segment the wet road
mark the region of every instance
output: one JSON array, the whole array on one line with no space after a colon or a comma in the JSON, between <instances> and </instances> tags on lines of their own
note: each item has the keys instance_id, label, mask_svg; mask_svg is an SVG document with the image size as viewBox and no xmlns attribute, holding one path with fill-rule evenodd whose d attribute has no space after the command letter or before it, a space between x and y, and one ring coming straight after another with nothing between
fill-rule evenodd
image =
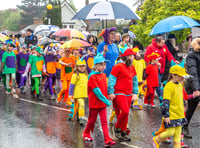
<instances>
[{"instance_id":1,"label":"wet road","mask_svg":"<svg viewBox=\"0 0 200 148\"><path fill-rule=\"evenodd\" d=\"M19 99L15 99L11 96L5 95L3 91L2 87L0 87L0 148L46 148L44 147L53 148L92 148L93 146L92 142L84 142L81 135L84 128L84 126L80 126L77 121L68 121L69 108L65 107L65 105L58 105L53 101L48 100L48 98L43 97L44 101L38 103L36 100L32 100L29 94L30 91L27 87L27 95L21 95ZM144 109L139 111L130 109L129 122L129 127L131 131L132 142L119 143L115 146L111 146L114 148L132 148L136 147L143 148L152 148L152 137L151 133L159 128L161 120L161 114L158 107L154 109ZM194 139L185 139L186 144L187 144L192 148L200 148L200 105L198 108L190 125L190 128ZM168 145L164 144L166 145L161 145L161 148L173 148L172 144ZM88 114L88 110L86 107L86 117ZM112 129L113 125L110 125L110 129ZM101 142L101 139L96 140ZM110 110L108 109L108 115ZM112 133L112 130L109 131Z\"/></svg>"}]
</instances>

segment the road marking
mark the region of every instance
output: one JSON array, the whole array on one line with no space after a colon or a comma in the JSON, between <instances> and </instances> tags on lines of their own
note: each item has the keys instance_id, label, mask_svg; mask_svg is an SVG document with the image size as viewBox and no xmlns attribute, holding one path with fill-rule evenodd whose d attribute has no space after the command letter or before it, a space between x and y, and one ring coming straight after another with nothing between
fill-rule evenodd
<instances>
[{"instance_id":1,"label":"road marking","mask_svg":"<svg viewBox=\"0 0 200 148\"><path fill-rule=\"evenodd\" d=\"M43 103L36 102L34 101L21 98L17 99L19 100L31 103L39 105L48 107L60 110L70 112L72 112L68 109L62 108L55 106L53 106Z\"/></svg>"},{"instance_id":2,"label":"road marking","mask_svg":"<svg viewBox=\"0 0 200 148\"><path fill-rule=\"evenodd\" d=\"M120 144L128 146L132 148L139 148L139 147L132 145L130 145L124 142L120 142Z\"/></svg>"}]
</instances>

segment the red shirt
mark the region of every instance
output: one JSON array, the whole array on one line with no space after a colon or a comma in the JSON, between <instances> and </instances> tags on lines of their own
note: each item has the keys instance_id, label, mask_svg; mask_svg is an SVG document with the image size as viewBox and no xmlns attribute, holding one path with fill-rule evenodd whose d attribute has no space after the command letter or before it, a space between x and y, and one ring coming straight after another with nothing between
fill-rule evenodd
<instances>
[{"instance_id":1,"label":"red shirt","mask_svg":"<svg viewBox=\"0 0 200 148\"><path fill-rule=\"evenodd\" d=\"M111 72L111 74L117 78L115 88L114 86L115 92L113 93L117 94L121 93L126 95L130 95L133 94L133 77L136 76L136 72L134 66L132 65L128 67L126 64L122 63L117 63L119 64L116 64L113 68Z\"/></svg>"},{"instance_id":2,"label":"red shirt","mask_svg":"<svg viewBox=\"0 0 200 148\"><path fill-rule=\"evenodd\" d=\"M99 99L98 98L95 94L94 95L93 89L97 87L101 90L102 94L107 98L107 91L106 76L103 72L102 74L95 74L90 77L88 83L88 92L89 104L89 108L102 108L106 107L106 104Z\"/></svg>"},{"instance_id":3,"label":"red shirt","mask_svg":"<svg viewBox=\"0 0 200 148\"><path fill-rule=\"evenodd\" d=\"M147 87L158 87L159 86L158 73L158 65L157 64L153 65L152 64L148 64L146 69L147 79Z\"/></svg>"},{"instance_id":4,"label":"red shirt","mask_svg":"<svg viewBox=\"0 0 200 148\"><path fill-rule=\"evenodd\" d=\"M166 45L162 46L164 47L159 47L155 41L155 39L153 39L152 42L153 43L149 45L146 49L145 55L144 57L144 61L145 59L146 63L149 63L150 62L147 56L149 55L153 52L154 52L160 55L159 60L159 61L161 65L160 73L162 73L160 74L164 73L165 70L166 58L171 64L171 60L176 61L168 49Z\"/></svg>"}]
</instances>

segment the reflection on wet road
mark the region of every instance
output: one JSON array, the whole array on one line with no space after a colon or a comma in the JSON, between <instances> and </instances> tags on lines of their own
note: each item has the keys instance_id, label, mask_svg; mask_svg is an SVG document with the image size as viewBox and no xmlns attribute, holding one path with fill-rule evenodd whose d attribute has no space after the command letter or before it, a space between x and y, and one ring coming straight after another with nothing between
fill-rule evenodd
<instances>
[{"instance_id":1,"label":"reflection on wet road","mask_svg":"<svg viewBox=\"0 0 200 148\"><path fill-rule=\"evenodd\" d=\"M93 146L92 142L84 142L81 137L84 126L80 126L78 122L74 121L67 121L69 108L68 108L63 105L57 105L55 101L51 101L45 98L43 102L39 102L32 100L29 95L23 95L19 97L22 99L15 99L11 96L6 96L1 87L0 92L1 96L0 97L0 148L46 148L44 147L53 148L92 148ZM159 128L161 120L161 114L158 106L157 108L153 109L148 109L146 108L140 111L136 110L130 110L129 121L129 128L131 129L131 133L132 141L124 143L125 142L120 143L112 147L119 148L132 148L136 147L145 148L152 148L152 137L151 133L155 131ZM200 148L200 106L198 108L191 123L190 128L194 139L185 139L186 144L187 144L192 148ZM162 144L160 148L170 148L174 146L170 145ZM86 116L88 116L88 110L86 107ZM113 125L110 125L110 129L112 129ZM108 114L110 113L110 109L108 109Z\"/></svg>"}]
</instances>

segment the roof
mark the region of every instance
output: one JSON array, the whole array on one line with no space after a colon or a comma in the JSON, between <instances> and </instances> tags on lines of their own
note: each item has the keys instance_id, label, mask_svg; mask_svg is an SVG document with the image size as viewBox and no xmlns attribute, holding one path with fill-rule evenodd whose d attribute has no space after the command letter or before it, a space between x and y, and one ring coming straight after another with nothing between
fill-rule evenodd
<instances>
[{"instance_id":1,"label":"roof","mask_svg":"<svg viewBox=\"0 0 200 148\"><path fill-rule=\"evenodd\" d=\"M67 6L71 12L75 15L76 13L71 7L67 1L65 0L64 0L61 5L62 8L65 4ZM78 20L86 27L87 27L87 24L82 20Z\"/></svg>"}]
</instances>

